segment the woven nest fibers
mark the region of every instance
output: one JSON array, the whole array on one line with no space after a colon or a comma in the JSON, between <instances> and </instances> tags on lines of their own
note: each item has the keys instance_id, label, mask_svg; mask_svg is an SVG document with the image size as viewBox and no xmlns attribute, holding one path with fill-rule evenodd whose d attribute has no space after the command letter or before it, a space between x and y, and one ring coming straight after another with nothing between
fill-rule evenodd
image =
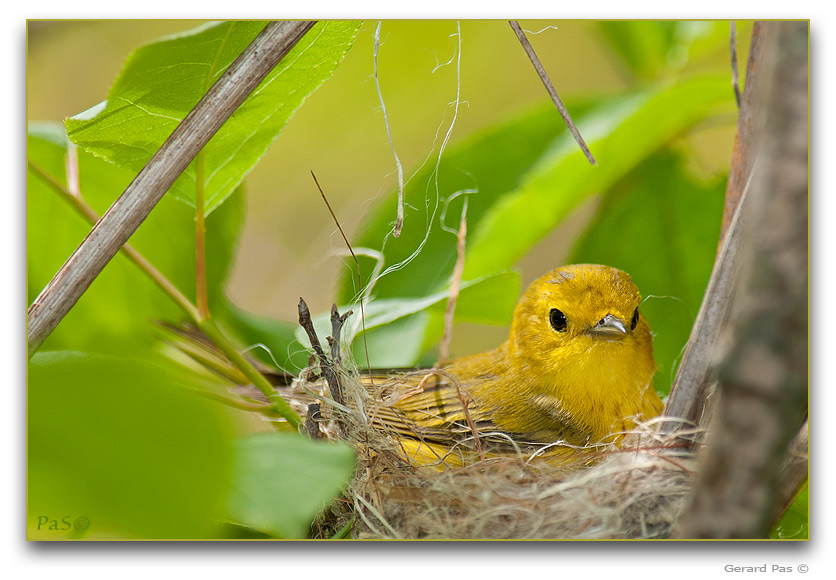
<instances>
[{"instance_id":1,"label":"woven nest fibers","mask_svg":"<svg viewBox=\"0 0 836 580\"><path fill-rule=\"evenodd\" d=\"M374 421L379 404L356 379L344 377L345 406L330 405L321 384L299 383L296 388L323 401L320 428L323 437L347 441L355 447L358 462L354 478L342 497L321 516L315 527L316 536L329 537L353 518L353 537L359 539L643 539L668 537L692 487L695 460L659 435L652 422L641 424L616 446L596 447L570 461L550 462L547 447L545 452L493 454L454 468L443 462L432 465L417 466L408 461L403 451L404 433L391 432Z\"/></svg>"}]
</instances>

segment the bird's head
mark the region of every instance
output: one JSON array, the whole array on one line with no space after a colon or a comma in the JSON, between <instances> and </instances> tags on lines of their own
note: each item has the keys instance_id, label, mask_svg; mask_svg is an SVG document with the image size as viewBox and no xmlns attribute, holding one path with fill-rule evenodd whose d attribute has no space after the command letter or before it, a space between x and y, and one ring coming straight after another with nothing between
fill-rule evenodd
<instances>
[{"instance_id":1,"label":"bird's head","mask_svg":"<svg viewBox=\"0 0 836 580\"><path fill-rule=\"evenodd\" d=\"M525 373L547 377L562 373L585 373L592 378L606 372L608 368L616 372L623 372L633 364L637 370L650 367L655 370L652 355L652 339L649 327L640 311L641 295L628 274L612 267L584 264L565 266L554 270L534 281L525 292L517 305L509 339L509 351Z\"/></svg>"}]
</instances>

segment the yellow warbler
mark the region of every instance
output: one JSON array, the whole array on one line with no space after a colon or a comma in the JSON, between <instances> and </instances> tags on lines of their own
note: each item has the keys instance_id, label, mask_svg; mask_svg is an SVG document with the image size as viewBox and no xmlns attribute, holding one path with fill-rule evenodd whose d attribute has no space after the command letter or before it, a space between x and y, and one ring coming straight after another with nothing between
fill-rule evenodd
<instances>
[{"instance_id":1,"label":"yellow warbler","mask_svg":"<svg viewBox=\"0 0 836 580\"><path fill-rule=\"evenodd\" d=\"M650 328L639 309L641 295L629 276L623 271L600 265L573 265L557 268L533 282L517 304L508 340L492 351L456 359L434 371L418 371L371 381L375 399L382 402L374 411L374 424L395 434L407 458L415 464L461 465L511 448L525 453L555 442L550 454L561 457L576 456L592 444L619 442L619 433L634 428L633 418L651 418L661 411L662 403L651 384L655 366Z\"/></svg>"}]
</instances>

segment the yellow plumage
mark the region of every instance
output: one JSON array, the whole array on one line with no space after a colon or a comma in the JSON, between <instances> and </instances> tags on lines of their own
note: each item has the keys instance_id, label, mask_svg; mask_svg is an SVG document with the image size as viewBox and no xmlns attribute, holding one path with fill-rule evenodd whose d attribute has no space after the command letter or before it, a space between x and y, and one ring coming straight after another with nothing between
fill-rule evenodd
<instances>
[{"instance_id":1,"label":"yellow plumage","mask_svg":"<svg viewBox=\"0 0 836 580\"><path fill-rule=\"evenodd\" d=\"M517 303L508 339L494 350L456 359L439 368L401 372L374 371L359 377L370 397L366 409L374 427L392 436L408 461L416 465L460 466L488 456L515 456L526 458L538 452L554 463L583 462L601 445L619 444L620 434L634 427L634 418L648 419L660 413L663 404L651 386L655 368L650 328L638 309L642 298L628 274L614 268L597 265L572 265L553 270L532 283ZM197 332L165 326L169 341L185 353L239 384L246 385L246 379ZM292 388L292 377L261 368L261 372L279 386L279 392L300 407L301 414L312 400L305 388ZM245 386L244 396L260 399L264 396Z\"/></svg>"},{"instance_id":2,"label":"yellow plumage","mask_svg":"<svg viewBox=\"0 0 836 580\"><path fill-rule=\"evenodd\" d=\"M574 265L555 269L532 283L516 307L508 340L492 351L456 359L434 371L423 371L364 380L378 404L374 412L373 423L395 435L408 460L416 464L463 465L485 456L514 454L529 455L544 445L555 443L546 454L561 461L588 453L596 443L618 443L619 434L634 427L633 418L649 419L659 413L663 406L651 383L656 368L649 325L639 311L641 295L629 276L620 270L600 265Z\"/></svg>"}]
</instances>

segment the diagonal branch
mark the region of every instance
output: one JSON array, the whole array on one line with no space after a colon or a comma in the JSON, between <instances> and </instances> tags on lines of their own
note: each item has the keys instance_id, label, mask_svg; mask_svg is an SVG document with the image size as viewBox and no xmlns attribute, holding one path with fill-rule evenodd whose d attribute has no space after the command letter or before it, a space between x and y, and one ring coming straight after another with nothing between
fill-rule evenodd
<instances>
[{"instance_id":1,"label":"diagonal branch","mask_svg":"<svg viewBox=\"0 0 836 580\"><path fill-rule=\"evenodd\" d=\"M756 101L755 114L762 119L762 136L757 145L758 158L746 204L746 216L752 225L745 232L740 261L742 267L741 284L726 333L730 346L716 367L717 395L708 440L701 454L700 469L691 501L677 524L676 538L764 538L768 535L780 500L782 469L794 438L804 420L808 383L808 113L808 22L767 22L768 38L764 59L759 65L764 81Z\"/></svg>"},{"instance_id":2,"label":"diagonal branch","mask_svg":"<svg viewBox=\"0 0 836 580\"><path fill-rule=\"evenodd\" d=\"M730 26L730 51L732 75L732 84L738 109L740 109L741 103L741 94L739 84L738 59L737 56L736 31L736 25L735 21L731 21Z\"/></svg>"},{"instance_id":3,"label":"diagonal branch","mask_svg":"<svg viewBox=\"0 0 836 580\"><path fill-rule=\"evenodd\" d=\"M125 243L119 250L142 271L165 293L176 303L193 322L197 324L199 317L197 309L172 283L129 243ZM93 226L99 221L100 217L78 194L73 193L52 177L49 173L32 161L28 161L28 168L44 181L66 201L72 206L74 210Z\"/></svg>"},{"instance_id":4,"label":"diagonal branch","mask_svg":"<svg viewBox=\"0 0 836 580\"><path fill-rule=\"evenodd\" d=\"M28 310L28 352L31 357L113 257L136 230L169 188L217 131L270 72L313 25L312 21L271 22L242 53L183 120L92 230L33 303Z\"/></svg>"},{"instance_id":5,"label":"diagonal branch","mask_svg":"<svg viewBox=\"0 0 836 580\"><path fill-rule=\"evenodd\" d=\"M755 99L762 90L764 72L761 64L767 40L767 34L762 23L756 23L753 29L745 89L740 109L729 177L725 196L726 202L717 257L708 285L665 409L665 415L685 419L695 424L700 424L708 398L715 381L711 355L720 342L722 330L728 319L740 268L740 241L745 227L744 208L744 197L751 185L756 155L756 147L762 132L757 120ZM677 424L673 422L665 422L662 430L672 430Z\"/></svg>"},{"instance_id":6,"label":"diagonal branch","mask_svg":"<svg viewBox=\"0 0 836 580\"><path fill-rule=\"evenodd\" d=\"M573 122L567 110L534 50L517 21L509 21L510 26L514 31L545 87L565 123L591 165L598 165L579 131Z\"/></svg>"}]
</instances>

